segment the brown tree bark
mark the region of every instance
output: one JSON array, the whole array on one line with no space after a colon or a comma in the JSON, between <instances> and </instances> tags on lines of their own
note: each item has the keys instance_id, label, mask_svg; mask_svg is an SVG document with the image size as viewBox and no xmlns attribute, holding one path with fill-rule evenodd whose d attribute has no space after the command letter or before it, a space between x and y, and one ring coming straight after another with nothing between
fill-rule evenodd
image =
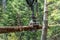
<instances>
[{"instance_id":1,"label":"brown tree bark","mask_svg":"<svg viewBox=\"0 0 60 40\"><path fill-rule=\"evenodd\" d=\"M11 26L7 27L9 26L5 27L1 27L0 25L0 33L5 33L16 32L27 31L29 30L30 31L33 29L42 29L42 26L34 26L36 27L28 26Z\"/></svg>"}]
</instances>

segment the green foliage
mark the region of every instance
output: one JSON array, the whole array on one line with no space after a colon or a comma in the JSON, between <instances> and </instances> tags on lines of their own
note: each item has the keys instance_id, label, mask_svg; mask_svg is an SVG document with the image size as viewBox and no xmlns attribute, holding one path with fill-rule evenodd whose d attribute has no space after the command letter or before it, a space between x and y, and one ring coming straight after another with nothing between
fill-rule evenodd
<instances>
[{"instance_id":1,"label":"green foliage","mask_svg":"<svg viewBox=\"0 0 60 40\"><path fill-rule=\"evenodd\" d=\"M6 9L5 12L3 12L3 8L2 8L3 6L2 6L2 2L3 0L0 0L0 26L17 26L18 25L18 20L21 21L21 23L22 25L29 25L29 22L31 20L31 14L32 12L31 12L30 8L28 6L25 0L8 0L6 1L7 4L6 4ZM56 24L60 24L60 0L47 0L47 4L48 4L48 23L49 25L56 25ZM8 34L1 34L0 37L1 40L6 40L7 39L7 40L19 40L20 39L20 36L21 36L22 40L28 40L29 39L32 40L34 38L35 35L37 40L40 40L41 37L41 30L37 30L36 32L32 32L32 31L23 31L24 32L8 33ZM43 14L44 12L43 12L43 8L45 7L43 5L44 5L44 0L38 0L38 18L37 18L40 24L42 25L42 21L43 21ZM57 33L60 33L60 27L59 26L53 26L50 29L48 29L48 38L50 38L53 35L57 34ZM16 17L19 16L19 17ZM18 18L19 18L19 19ZM18 19L18 20L17 20ZM54 32L54 33L53 32ZM21 34L21 35L20 35Z\"/></svg>"}]
</instances>

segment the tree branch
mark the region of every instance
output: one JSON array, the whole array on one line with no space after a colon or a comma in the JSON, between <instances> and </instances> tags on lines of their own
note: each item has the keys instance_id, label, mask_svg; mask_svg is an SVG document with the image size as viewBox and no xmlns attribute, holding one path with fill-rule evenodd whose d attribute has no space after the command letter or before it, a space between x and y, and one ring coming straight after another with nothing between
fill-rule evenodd
<instances>
[{"instance_id":1,"label":"tree branch","mask_svg":"<svg viewBox=\"0 0 60 40\"><path fill-rule=\"evenodd\" d=\"M0 26L0 33L8 33L13 32L17 32L21 31L19 32L24 31L30 30L28 31L35 29L42 29L42 26L38 26L34 27L30 26L5 26L7 27L3 26L5 27Z\"/></svg>"}]
</instances>

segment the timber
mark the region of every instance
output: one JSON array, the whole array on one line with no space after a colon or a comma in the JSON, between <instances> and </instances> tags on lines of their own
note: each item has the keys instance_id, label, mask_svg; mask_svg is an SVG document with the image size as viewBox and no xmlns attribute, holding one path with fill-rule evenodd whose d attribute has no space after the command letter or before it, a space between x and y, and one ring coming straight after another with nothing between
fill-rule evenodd
<instances>
[{"instance_id":1,"label":"timber","mask_svg":"<svg viewBox=\"0 0 60 40\"><path fill-rule=\"evenodd\" d=\"M34 26L36 27L28 26L3 26L5 27L0 26L0 33L5 33L16 32L26 31L29 30L29 31L35 29L42 29L42 26Z\"/></svg>"}]
</instances>

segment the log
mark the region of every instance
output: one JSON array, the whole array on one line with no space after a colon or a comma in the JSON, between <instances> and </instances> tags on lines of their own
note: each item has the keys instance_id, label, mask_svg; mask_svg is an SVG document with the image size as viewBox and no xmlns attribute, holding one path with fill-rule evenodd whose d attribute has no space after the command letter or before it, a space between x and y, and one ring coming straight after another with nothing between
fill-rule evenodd
<instances>
[{"instance_id":1,"label":"log","mask_svg":"<svg viewBox=\"0 0 60 40\"><path fill-rule=\"evenodd\" d=\"M35 29L42 29L42 26L34 26L36 27L28 26L3 26L5 27L0 26L0 33L5 33L16 32L26 31L29 30L29 31Z\"/></svg>"}]
</instances>

